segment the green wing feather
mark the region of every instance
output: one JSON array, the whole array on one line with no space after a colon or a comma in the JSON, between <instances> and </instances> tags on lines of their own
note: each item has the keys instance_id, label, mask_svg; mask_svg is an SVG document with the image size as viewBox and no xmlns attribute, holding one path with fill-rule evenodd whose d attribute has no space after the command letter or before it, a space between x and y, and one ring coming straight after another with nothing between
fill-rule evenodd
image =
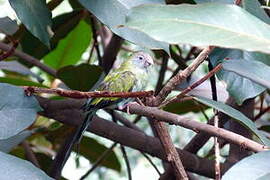
<instances>
[{"instance_id":1,"label":"green wing feather","mask_svg":"<svg viewBox=\"0 0 270 180\"><path fill-rule=\"evenodd\" d=\"M135 87L137 81L136 78L135 74L129 71L125 71L120 73L118 72L114 72L105 77L104 81L101 83L97 90L100 91L122 92L127 92L132 91L133 87ZM98 105L100 102L105 101L115 102L119 100L121 98L115 97L109 98L96 98L92 99L90 104L93 105Z\"/></svg>"}]
</instances>

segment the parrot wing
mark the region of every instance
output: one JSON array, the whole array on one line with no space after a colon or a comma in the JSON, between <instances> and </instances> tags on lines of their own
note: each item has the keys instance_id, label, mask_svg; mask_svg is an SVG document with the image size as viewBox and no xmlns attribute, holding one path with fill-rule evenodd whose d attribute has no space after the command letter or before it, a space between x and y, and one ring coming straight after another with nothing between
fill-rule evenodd
<instances>
[{"instance_id":1,"label":"parrot wing","mask_svg":"<svg viewBox=\"0 0 270 180\"><path fill-rule=\"evenodd\" d=\"M127 92L132 91L135 86L136 86L137 80L135 74L129 71L125 71L123 72L114 72L106 76L102 83L100 85L97 89L99 91L122 92ZM112 104L115 104L122 100L118 97L103 97L101 98L94 98L89 101L86 106L87 107L86 111L94 107L97 107L98 109L103 108Z\"/></svg>"}]
</instances>

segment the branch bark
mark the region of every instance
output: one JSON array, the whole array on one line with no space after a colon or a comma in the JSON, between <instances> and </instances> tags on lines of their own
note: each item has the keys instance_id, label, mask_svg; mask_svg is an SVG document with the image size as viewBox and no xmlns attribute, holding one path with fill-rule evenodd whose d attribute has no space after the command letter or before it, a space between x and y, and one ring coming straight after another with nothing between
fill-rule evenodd
<instances>
[{"instance_id":1,"label":"branch bark","mask_svg":"<svg viewBox=\"0 0 270 180\"><path fill-rule=\"evenodd\" d=\"M94 117L90 127L88 130L93 133L100 136L122 144L129 147L149 154L153 156L161 159L166 161L166 155L164 154L162 146L158 138L148 136L141 132L130 128L124 127L98 117ZM64 100L60 100L56 101L36 96L44 111L40 112L39 114L49 118L51 118L68 125L77 126L82 122L84 117L80 108L84 102L81 100L74 100L70 99ZM208 167L214 167L214 161L199 157L191 153L176 148L178 153L183 161L184 168L189 171L205 176L214 178L214 172L213 168ZM223 174L231 165L230 163L220 164Z\"/></svg>"}]
</instances>

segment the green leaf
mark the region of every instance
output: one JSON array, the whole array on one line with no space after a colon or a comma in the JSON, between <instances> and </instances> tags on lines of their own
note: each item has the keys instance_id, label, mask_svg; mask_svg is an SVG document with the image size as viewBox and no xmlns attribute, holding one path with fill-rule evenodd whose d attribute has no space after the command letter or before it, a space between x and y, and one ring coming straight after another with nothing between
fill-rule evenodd
<instances>
[{"instance_id":1,"label":"green leaf","mask_svg":"<svg viewBox=\"0 0 270 180\"><path fill-rule=\"evenodd\" d=\"M235 99L238 104L242 104L245 100L256 96L263 92L265 88L255 83L254 82L235 73L226 71L222 69L217 73L217 76L221 81L225 82L227 86L227 90L231 96ZM267 61L269 57L270 56L259 53L250 52L235 50L220 48L215 48L215 50L211 53L209 57L213 66L215 66L223 62L226 58L235 60L244 59L252 61L262 60L263 61Z\"/></svg>"},{"instance_id":2,"label":"green leaf","mask_svg":"<svg viewBox=\"0 0 270 180\"><path fill-rule=\"evenodd\" d=\"M269 17L261 6L260 2L257 0L243 0L242 3L243 8L247 11L263 21L268 24L270 24L270 19Z\"/></svg>"},{"instance_id":3,"label":"green leaf","mask_svg":"<svg viewBox=\"0 0 270 180\"><path fill-rule=\"evenodd\" d=\"M270 179L270 164L268 160L270 159L270 151L267 151L263 152L257 153L243 159L232 167L223 175L222 180L229 180L236 179L251 180L257 180Z\"/></svg>"},{"instance_id":4,"label":"green leaf","mask_svg":"<svg viewBox=\"0 0 270 180\"><path fill-rule=\"evenodd\" d=\"M270 75L270 67L260 62L256 61L252 61L240 59L236 60L237 59L229 59L231 60L227 60L223 61L222 66L223 64L223 69L227 71L233 72L239 75L249 79L256 83L261 85L265 87L270 89L270 83L269 79ZM248 89L244 89L247 90L248 92Z\"/></svg>"},{"instance_id":5,"label":"green leaf","mask_svg":"<svg viewBox=\"0 0 270 180\"><path fill-rule=\"evenodd\" d=\"M7 153L10 152L13 148L19 144L25 139L32 134L32 132L28 130L24 131L23 131L20 133L7 139L1 140L0 141L0 151Z\"/></svg>"},{"instance_id":6,"label":"green leaf","mask_svg":"<svg viewBox=\"0 0 270 180\"><path fill-rule=\"evenodd\" d=\"M87 159L92 163L94 163L102 154L104 152L108 149L107 147L101 144L97 141L94 139L84 136L80 144L79 150L79 154L83 156ZM112 152L108 154L107 158L106 158L99 164L102 166L115 170L119 172L121 171L121 165L114 151L110 151Z\"/></svg>"},{"instance_id":7,"label":"green leaf","mask_svg":"<svg viewBox=\"0 0 270 180\"><path fill-rule=\"evenodd\" d=\"M92 86L98 81L100 76L102 73L102 68L98 66L86 64L81 64L77 66L72 66L72 65L64 67L58 70L57 75L57 77L63 81L69 88L76 90L85 91L89 91Z\"/></svg>"},{"instance_id":8,"label":"green leaf","mask_svg":"<svg viewBox=\"0 0 270 180\"><path fill-rule=\"evenodd\" d=\"M23 34L22 39L21 37L20 43L24 52L33 56L39 59L43 58L47 53L55 48L60 40L67 36L68 33L79 23L83 16L83 13L80 11L73 11L68 13L62 14L53 18L52 23L52 29L54 33L54 35L51 39L51 47L50 51L49 48L42 43L34 36L28 31L26 30Z\"/></svg>"},{"instance_id":9,"label":"green leaf","mask_svg":"<svg viewBox=\"0 0 270 180\"><path fill-rule=\"evenodd\" d=\"M125 26L145 33L156 40L173 44L184 43L190 44L196 46L201 46L210 45L247 50L250 51L258 51L268 53L270 53L270 26L259 20L259 19L239 7L234 5L210 3L204 3L196 5L187 5L187 4L171 6L165 5L144 5L132 8L131 12L127 17L127 22Z\"/></svg>"},{"instance_id":10,"label":"green leaf","mask_svg":"<svg viewBox=\"0 0 270 180\"><path fill-rule=\"evenodd\" d=\"M51 21L51 13L47 7L46 5L46 1L44 0L9 0L10 4L15 11L18 17L21 21L32 34L38 38L46 45L50 48L50 39L51 33L49 32L51 27L52 22Z\"/></svg>"},{"instance_id":11,"label":"green leaf","mask_svg":"<svg viewBox=\"0 0 270 180\"><path fill-rule=\"evenodd\" d=\"M11 20L9 17L2 17L4 18L0 18L0 32L4 33L8 35L12 35L18 30L18 26L16 22L16 21Z\"/></svg>"},{"instance_id":12,"label":"green leaf","mask_svg":"<svg viewBox=\"0 0 270 180\"><path fill-rule=\"evenodd\" d=\"M97 0L99 1L93 0L79 0L80 3L93 14L103 23L111 29L114 33L123 38L131 42L141 46L146 47L153 49L163 49L169 52L169 46L167 43L161 42L154 40L145 34L136 30L129 29L125 28L118 28L117 26L125 23L125 17L129 12L132 7L142 4L156 3L160 4L164 4L164 0L142 0L138 1L130 0Z\"/></svg>"},{"instance_id":13,"label":"green leaf","mask_svg":"<svg viewBox=\"0 0 270 180\"><path fill-rule=\"evenodd\" d=\"M91 41L92 33L90 26L84 21L81 21L66 37L59 42L56 48L44 57L44 63L48 65L53 68L58 69L65 66L75 64L79 61L83 53L86 49Z\"/></svg>"},{"instance_id":14,"label":"green leaf","mask_svg":"<svg viewBox=\"0 0 270 180\"><path fill-rule=\"evenodd\" d=\"M41 84L36 82L25 80L24 79L10 78L0 77L0 82L2 83L6 83L18 86L29 86L42 87L46 88L47 86Z\"/></svg>"},{"instance_id":15,"label":"green leaf","mask_svg":"<svg viewBox=\"0 0 270 180\"><path fill-rule=\"evenodd\" d=\"M36 167L31 163L25 160L20 159L14 156L6 154L2 152L0 152L0 167L1 165L0 174L0 179L13 179L28 180L32 179L39 180L54 180L51 178L38 168Z\"/></svg>"},{"instance_id":16,"label":"green leaf","mask_svg":"<svg viewBox=\"0 0 270 180\"><path fill-rule=\"evenodd\" d=\"M29 75L34 77L40 82L44 81L43 80L42 78L34 73L27 67L17 61L1 61L0 64L0 69L3 70L7 70L9 71L18 73L24 75Z\"/></svg>"},{"instance_id":17,"label":"green leaf","mask_svg":"<svg viewBox=\"0 0 270 180\"><path fill-rule=\"evenodd\" d=\"M164 110L170 112L178 114L184 114L190 112L200 112L202 110L206 109L206 106L200 105L201 104L197 104L192 100L186 100L188 101L179 102L170 104L165 107ZM199 107L200 106L202 107Z\"/></svg>"},{"instance_id":18,"label":"green leaf","mask_svg":"<svg viewBox=\"0 0 270 180\"><path fill-rule=\"evenodd\" d=\"M252 121L239 111L225 104L220 102L214 101L213 100L201 97L195 97L194 99L201 103L211 107L218 110L231 117L239 123L246 127L248 129L256 135L265 145L269 146L270 144L270 140L267 139L256 127L254 122Z\"/></svg>"},{"instance_id":19,"label":"green leaf","mask_svg":"<svg viewBox=\"0 0 270 180\"><path fill-rule=\"evenodd\" d=\"M0 116L1 122L0 135L0 139L6 139L17 134L29 126L35 121L37 112L42 110L37 101L33 96L26 96L23 89L15 86L3 83L0 83Z\"/></svg>"},{"instance_id":20,"label":"green leaf","mask_svg":"<svg viewBox=\"0 0 270 180\"><path fill-rule=\"evenodd\" d=\"M197 4L198 2L198 4L201 3L215 3L213 2L217 3L232 4L234 3L234 0L195 0Z\"/></svg>"}]
</instances>

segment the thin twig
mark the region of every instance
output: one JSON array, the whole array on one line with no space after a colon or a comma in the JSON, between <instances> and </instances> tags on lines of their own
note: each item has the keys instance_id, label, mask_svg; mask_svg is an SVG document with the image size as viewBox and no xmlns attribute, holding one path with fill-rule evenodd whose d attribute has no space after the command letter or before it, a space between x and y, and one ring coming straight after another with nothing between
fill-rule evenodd
<instances>
[{"instance_id":1,"label":"thin twig","mask_svg":"<svg viewBox=\"0 0 270 180\"><path fill-rule=\"evenodd\" d=\"M162 173L161 173L157 167L153 162L150 157L146 154L140 151L141 153L149 162L154 168L159 175L160 177Z\"/></svg>"},{"instance_id":2,"label":"thin twig","mask_svg":"<svg viewBox=\"0 0 270 180\"><path fill-rule=\"evenodd\" d=\"M101 163L111 152L118 143L114 142L116 143L112 143L114 144L100 155L102 156L98 156L100 157L94 162L92 166L80 179L81 180L85 179L88 175L89 177L89 174L95 170Z\"/></svg>"},{"instance_id":3,"label":"thin twig","mask_svg":"<svg viewBox=\"0 0 270 180\"><path fill-rule=\"evenodd\" d=\"M96 51L98 60L99 61L99 65L103 64L102 63L102 60L99 48L99 46L97 38L96 22L93 16L91 16L90 20L91 18L91 20L93 36L94 43L93 45Z\"/></svg>"},{"instance_id":4,"label":"thin twig","mask_svg":"<svg viewBox=\"0 0 270 180\"><path fill-rule=\"evenodd\" d=\"M214 137L214 141L215 157L215 180L219 180L221 179L220 164L220 148L219 144L218 137ZM217 101L217 94L216 81L215 76L211 76L210 78L210 82L212 95L212 99L215 101ZM215 109L213 109L214 115L214 127L219 128L219 124L218 111ZM210 60L209 60L208 64L208 68L210 72L214 70L213 66ZM217 67L216 65L215 69Z\"/></svg>"},{"instance_id":5,"label":"thin twig","mask_svg":"<svg viewBox=\"0 0 270 180\"><path fill-rule=\"evenodd\" d=\"M12 41L12 47L7 51L0 55L0 61L1 61L9 57L10 56L12 56L14 52L18 45L18 41Z\"/></svg>"},{"instance_id":6,"label":"thin twig","mask_svg":"<svg viewBox=\"0 0 270 180\"><path fill-rule=\"evenodd\" d=\"M127 155L125 148L123 145L120 145L120 148L124 158L127 168L128 176L128 180L132 180L131 168L130 165Z\"/></svg>"},{"instance_id":7,"label":"thin twig","mask_svg":"<svg viewBox=\"0 0 270 180\"><path fill-rule=\"evenodd\" d=\"M34 93L39 93L56 94L61 96L66 97L77 99L89 98L96 97L119 97L123 98L136 97L149 97L153 95L153 91L148 91L128 92L118 92L100 91L84 92L73 90L53 89L43 88L28 86L22 86L22 87L25 91L26 95L30 95L29 96Z\"/></svg>"},{"instance_id":8,"label":"thin twig","mask_svg":"<svg viewBox=\"0 0 270 180\"><path fill-rule=\"evenodd\" d=\"M169 58L167 54L163 53L163 55L161 67L159 74L158 81L156 87L155 93L158 94L158 92L162 89L163 83L165 77L166 69L167 71L168 62L168 58Z\"/></svg>"},{"instance_id":9,"label":"thin twig","mask_svg":"<svg viewBox=\"0 0 270 180\"><path fill-rule=\"evenodd\" d=\"M88 65L90 62L95 48L95 43L97 42L94 41L92 46L90 50L89 57L87 61Z\"/></svg>"},{"instance_id":10,"label":"thin twig","mask_svg":"<svg viewBox=\"0 0 270 180\"><path fill-rule=\"evenodd\" d=\"M259 112L254 118L256 120L257 120L263 115L269 111L270 111L270 106L266 108Z\"/></svg>"},{"instance_id":11,"label":"thin twig","mask_svg":"<svg viewBox=\"0 0 270 180\"><path fill-rule=\"evenodd\" d=\"M180 72L179 72L171 79L154 99L155 103L159 105L168 95L175 87L188 77L191 73L195 71L200 64L206 59L213 49L215 47L210 47L205 48L197 57L187 68Z\"/></svg>"},{"instance_id":12,"label":"thin twig","mask_svg":"<svg viewBox=\"0 0 270 180\"><path fill-rule=\"evenodd\" d=\"M29 63L40 68L42 70L46 72L54 77L56 77L56 70L53 69L47 66L42 63L37 59L32 56L29 55L20 51L16 50L15 49L13 55L17 56L21 58L28 63ZM8 51L13 47L4 43L0 42L0 49L5 50L3 51Z\"/></svg>"},{"instance_id":13,"label":"thin twig","mask_svg":"<svg viewBox=\"0 0 270 180\"><path fill-rule=\"evenodd\" d=\"M184 97L185 95L193 89L197 87L203 83L205 81L211 77L222 68L222 64L217 65L213 70L212 70L203 77L194 83L190 86L185 89L178 95L168 100L167 100L163 103L162 103L160 107L163 107L171 103L173 103Z\"/></svg>"}]
</instances>

